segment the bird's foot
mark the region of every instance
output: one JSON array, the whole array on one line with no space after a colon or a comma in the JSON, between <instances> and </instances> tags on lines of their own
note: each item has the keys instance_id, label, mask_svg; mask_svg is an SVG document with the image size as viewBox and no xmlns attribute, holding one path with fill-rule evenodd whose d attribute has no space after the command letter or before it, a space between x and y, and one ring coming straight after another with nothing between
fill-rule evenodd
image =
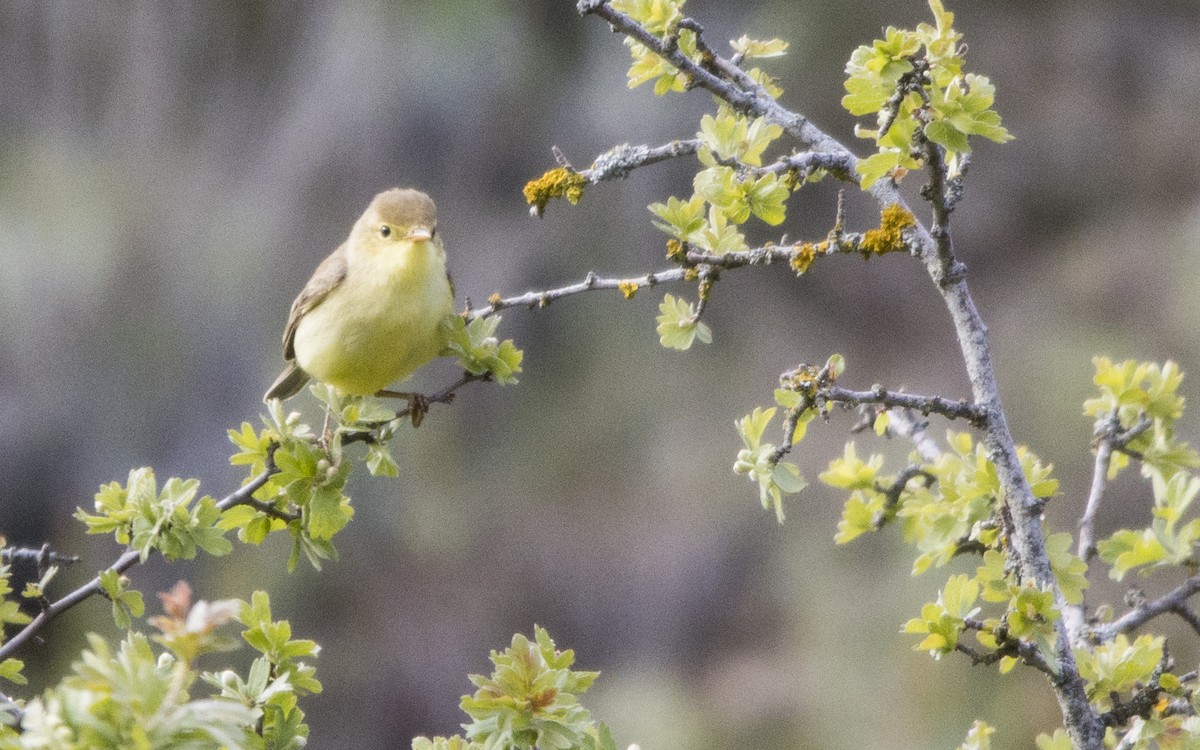
<instances>
[{"instance_id":1,"label":"bird's foot","mask_svg":"<svg viewBox=\"0 0 1200 750\"><path fill-rule=\"evenodd\" d=\"M414 428L419 427L429 409L430 401L425 395L415 392L402 392L386 390L380 390L375 395L382 398L398 398L408 400L408 412Z\"/></svg>"}]
</instances>

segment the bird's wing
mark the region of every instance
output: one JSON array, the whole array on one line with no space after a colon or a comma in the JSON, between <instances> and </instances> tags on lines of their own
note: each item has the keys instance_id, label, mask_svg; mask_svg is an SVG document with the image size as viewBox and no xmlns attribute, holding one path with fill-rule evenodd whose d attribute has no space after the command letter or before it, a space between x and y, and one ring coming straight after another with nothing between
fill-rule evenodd
<instances>
[{"instance_id":1,"label":"bird's wing","mask_svg":"<svg viewBox=\"0 0 1200 750\"><path fill-rule=\"evenodd\" d=\"M335 288L344 280L347 274L347 262L345 256L345 244L318 265L309 281L292 304L287 325L283 336L284 354L286 360L290 361L294 359L294 338L299 322L304 315L315 307Z\"/></svg>"}]
</instances>

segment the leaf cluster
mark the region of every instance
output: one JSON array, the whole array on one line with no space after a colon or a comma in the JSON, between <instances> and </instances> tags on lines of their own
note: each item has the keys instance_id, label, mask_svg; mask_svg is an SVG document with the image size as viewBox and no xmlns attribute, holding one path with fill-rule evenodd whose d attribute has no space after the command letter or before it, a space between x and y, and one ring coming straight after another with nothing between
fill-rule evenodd
<instances>
[{"instance_id":1,"label":"leaf cluster","mask_svg":"<svg viewBox=\"0 0 1200 750\"><path fill-rule=\"evenodd\" d=\"M305 746L308 730L296 702L299 696L320 690L311 668L296 659L316 656L315 643L287 639L287 623L271 621L266 593L255 592L252 604L231 601L191 604L186 585L163 597L167 614L152 621L162 633L152 639L141 632L129 632L116 648L97 634L88 634L88 645L66 678L25 704L20 734L13 726L0 725L0 750L41 747L59 750L123 750L135 748L203 749L221 747L230 750L290 750ZM192 664L199 654L228 649L230 641L218 631L240 609L237 619L246 626L242 638L263 654L253 663L246 678L229 669L219 674L199 673ZM193 697L202 682L217 688L217 692ZM276 634L273 640L262 638L263 631ZM156 651L151 641L157 641L165 648Z\"/></svg>"},{"instance_id":2,"label":"leaf cluster","mask_svg":"<svg viewBox=\"0 0 1200 750\"><path fill-rule=\"evenodd\" d=\"M21 611L19 603L9 598L13 591L11 583L11 566L7 564L0 564L0 645L5 641L5 629L10 625L25 625L33 619L27 614ZM0 661L0 679L19 685L26 684L26 679L22 673L24 661L14 658L7 658ZM0 551L5 547L5 539L0 536ZM0 706L0 723L3 723L3 706Z\"/></svg>"},{"instance_id":3,"label":"leaf cluster","mask_svg":"<svg viewBox=\"0 0 1200 750\"><path fill-rule=\"evenodd\" d=\"M941 0L928 0L936 23L922 23L913 31L888 26L883 38L855 49L846 67L845 95L841 103L852 115L876 115L876 128L858 127L856 135L874 140L878 151L858 163L857 168L864 190L883 177L899 180L906 172L925 166L925 143L943 148L953 173L957 172L961 157L971 153L969 136L980 136L1001 144L1012 139L994 108L995 88L985 76L963 72L965 48L961 43L962 35L953 28L953 14L945 10Z\"/></svg>"},{"instance_id":4,"label":"leaf cluster","mask_svg":"<svg viewBox=\"0 0 1200 750\"><path fill-rule=\"evenodd\" d=\"M461 707L473 721L463 725L465 734L448 737L418 737L412 742L413 750L592 750L616 750L608 728L592 719L589 711L580 704L578 696L588 690L600 673L571 670L575 656L572 650L559 651L545 629L535 626L534 640L517 633L509 647L490 656L494 669L490 675L472 675L470 679L478 689L474 694L462 698Z\"/></svg>"},{"instance_id":5,"label":"leaf cluster","mask_svg":"<svg viewBox=\"0 0 1200 750\"><path fill-rule=\"evenodd\" d=\"M84 523L89 534L113 534L117 542L135 549L143 561L156 550L169 560L192 559L200 549L216 556L226 555L233 549L219 525L220 513L213 498L208 496L195 500L199 487L199 480L170 478L159 492L153 469L144 467L131 470L124 486L114 482L103 486L95 496L95 514L78 509L74 516Z\"/></svg>"}]
</instances>

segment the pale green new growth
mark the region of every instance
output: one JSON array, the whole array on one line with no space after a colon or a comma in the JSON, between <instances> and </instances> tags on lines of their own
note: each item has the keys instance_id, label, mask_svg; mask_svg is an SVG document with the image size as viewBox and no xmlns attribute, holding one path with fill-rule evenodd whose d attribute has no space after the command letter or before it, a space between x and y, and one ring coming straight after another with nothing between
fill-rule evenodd
<instances>
[{"instance_id":1,"label":"pale green new growth","mask_svg":"<svg viewBox=\"0 0 1200 750\"><path fill-rule=\"evenodd\" d=\"M960 745L959 750L990 750L991 746L990 741L990 736L997 730L980 720L976 720L969 731L966 740Z\"/></svg>"},{"instance_id":2,"label":"pale green new growth","mask_svg":"<svg viewBox=\"0 0 1200 750\"><path fill-rule=\"evenodd\" d=\"M140 591L129 588L129 580L112 569L107 569L99 574L98 578L101 590L111 603L113 618L118 627L125 629L132 628L133 620L143 616L145 609L144 599Z\"/></svg>"},{"instance_id":3,"label":"pale green new growth","mask_svg":"<svg viewBox=\"0 0 1200 750\"><path fill-rule=\"evenodd\" d=\"M953 14L946 11L939 0L929 0L937 25L921 24L913 31L888 27L882 39L856 49L847 64L843 106L853 115L876 114L877 128L858 128L857 135L875 140L878 152L859 161L857 168L864 190L885 176L899 181L906 171L923 168L925 156L920 153L922 139L944 148L952 175L958 172L959 156L971 153L968 136L978 135L1001 144L1012 139L993 109L994 87L985 76L963 73L965 46L960 44L961 35L952 28Z\"/></svg>"},{"instance_id":4,"label":"pale green new growth","mask_svg":"<svg viewBox=\"0 0 1200 750\"><path fill-rule=\"evenodd\" d=\"M1125 443L1127 450L1113 453L1107 478L1112 479L1129 464L1130 454L1141 456L1144 465L1156 468L1168 477L1181 470L1200 468L1200 456L1188 443L1175 439L1173 423L1183 415L1184 399L1176 393L1184 375L1176 363L1168 361L1163 364L1130 360L1117 363L1106 357L1096 357L1092 360L1096 370L1093 381L1100 391L1097 397L1084 401L1084 413L1099 421L1115 414L1120 430L1130 431L1146 420L1150 425Z\"/></svg>"},{"instance_id":5,"label":"pale green new growth","mask_svg":"<svg viewBox=\"0 0 1200 750\"><path fill-rule=\"evenodd\" d=\"M150 621L161 633L153 638L167 648L157 653L146 635L131 631L115 651L106 640L95 634L88 635L89 647L72 667L72 674L25 705L21 735L0 723L0 749L51 748L58 750L127 750L131 748L225 748L229 750L297 750L305 745L309 730L296 703L298 695L320 691L311 668L297 659L316 656L316 646L310 641L292 641L287 623L271 621L266 594L256 591L253 605L233 601L191 604L190 592L184 585L163 596L165 614ZM233 671L200 675L191 663L199 654L227 649L236 643L219 632L232 618L240 605L245 641L264 654L253 663L246 678ZM219 691L209 696L194 697L201 679ZM118 592L108 581L105 591Z\"/></svg>"},{"instance_id":6,"label":"pale green new growth","mask_svg":"<svg viewBox=\"0 0 1200 750\"><path fill-rule=\"evenodd\" d=\"M735 52L745 58L767 58L778 57L786 54L789 44L785 41L780 39L762 40L756 40L744 35L737 40L729 42Z\"/></svg>"},{"instance_id":7,"label":"pale green new growth","mask_svg":"<svg viewBox=\"0 0 1200 750\"><path fill-rule=\"evenodd\" d=\"M510 339L501 341L494 335L502 318L497 315L478 317L468 323L458 316L447 319L448 333L448 343L446 354L457 357L461 367L473 375L487 375L502 385L517 383L516 375L520 373L523 354Z\"/></svg>"},{"instance_id":8,"label":"pale green new growth","mask_svg":"<svg viewBox=\"0 0 1200 750\"><path fill-rule=\"evenodd\" d=\"M461 707L473 721L464 725L465 736L415 738L412 744L413 750L606 750L616 750L612 738L604 724L595 722L587 709L580 704L578 696L587 691L600 673L572 670L574 651L558 651L545 628L535 626L535 639L531 641L523 635L514 635L510 647L501 652L493 651L490 657L495 670L489 675L470 675L478 690L472 695L462 697Z\"/></svg>"},{"instance_id":9,"label":"pale green new growth","mask_svg":"<svg viewBox=\"0 0 1200 750\"><path fill-rule=\"evenodd\" d=\"M128 545L139 552L141 559L145 560L151 552L157 550L170 560L195 558L198 548L217 556L232 552L232 544L223 537L224 532L218 525L220 513L213 498L206 496L193 504L199 488L199 480L170 478L159 493L152 469L147 468L132 470L124 487L114 483L102 487L95 497L95 515L78 508L75 517L84 522L91 534L113 533L119 543Z\"/></svg>"},{"instance_id":10,"label":"pale green new growth","mask_svg":"<svg viewBox=\"0 0 1200 750\"><path fill-rule=\"evenodd\" d=\"M1185 523L1180 522L1200 491L1200 478L1181 471L1166 479L1158 469L1150 468L1149 472L1154 496L1154 519L1150 527L1139 531L1121 529L1097 545L1102 560L1111 565L1110 576L1116 580L1122 580L1126 573L1141 566L1161 567L1192 563L1195 544L1200 537L1200 518L1193 518Z\"/></svg>"},{"instance_id":11,"label":"pale green new growth","mask_svg":"<svg viewBox=\"0 0 1200 750\"><path fill-rule=\"evenodd\" d=\"M806 484L796 465L778 460L776 445L762 440L763 433L774 417L777 410L773 407L768 409L755 408L751 414L736 422L736 426L745 446L738 454L733 468L735 473L748 475L758 485L762 506L766 509L773 509L779 522L784 522L782 495L798 493ZM803 436L803 428L797 431Z\"/></svg>"},{"instance_id":12,"label":"pale green new growth","mask_svg":"<svg viewBox=\"0 0 1200 750\"><path fill-rule=\"evenodd\" d=\"M1132 642L1124 634L1120 634L1113 641L1097 646L1093 650L1077 648L1075 653L1080 673L1091 685L1090 693L1097 704L1105 708L1111 708L1114 696L1131 691L1137 686L1149 682L1152 674L1162 661L1165 638L1142 635Z\"/></svg>"},{"instance_id":13,"label":"pale green new growth","mask_svg":"<svg viewBox=\"0 0 1200 750\"><path fill-rule=\"evenodd\" d=\"M688 350L696 340L709 345L712 340L711 329L699 319L695 306L685 300L677 298L667 293L659 307L660 314L656 319L660 343L663 347L679 350Z\"/></svg>"},{"instance_id":14,"label":"pale green new growth","mask_svg":"<svg viewBox=\"0 0 1200 750\"><path fill-rule=\"evenodd\" d=\"M929 651L936 659L955 649L964 626L964 619L975 615L980 610L975 605L979 595L979 583L965 575L957 575L949 578L935 603L928 603L923 607L920 618L909 619L902 632L925 636L915 649Z\"/></svg>"}]
</instances>

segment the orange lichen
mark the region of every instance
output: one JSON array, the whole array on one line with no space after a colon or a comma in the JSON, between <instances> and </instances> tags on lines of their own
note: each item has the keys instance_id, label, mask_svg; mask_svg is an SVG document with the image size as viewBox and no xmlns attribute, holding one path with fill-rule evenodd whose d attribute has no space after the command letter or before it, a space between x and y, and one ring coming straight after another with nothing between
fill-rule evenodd
<instances>
[{"instance_id":1,"label":"orange lichen","mask_svg":"<svg viewBox=\"0 0 1200 750\"><path fill-rule=\"evenodd\" d=\"M864 255L879 255L907 249L903 236L903 230L916 226L916 221L911 212L905 209L898 204L891 204L882 210L880 226L864 233L860 246Z\"/></svg>"},{"instance_id":2,"label":"orange lichen","mask_svg":"<svg viewBox=\"0 0 1200 750\"><path fill-rule=\"evenodd\" d=\"M492 305L496 305L502 301L502 296L498 293L493 293L487 300L488 304Z\"/></svg>"},{"instance_id":3,"label":"orange lichen","mask_svg":"<svg viewBox=\"0 0 1200 750\"><path fill-rule=\"evenodd\" d=\"M669 239L666 244L666 257L670 260L676 262L683 262L686 258L686 251L683 243L676 239Z\"/></svg>"},{"instance_id":4,"label":"orange lichen","mask_svg":"<svg viewBox=\"0 0 1200 750\"><path fill-rule=\"evenodd\" d=\"M811 365L801 364L781 377L781 384L785 389L795 391L811 397L815 394L819 384L820 369Z\"/></svg>"},{"instance_id":5,"label":"orange lichen","mask_svg":"<svg viewBox=\"0 0 1200 750\"><path fill-rule=\"evenodd\" d=\"M632 299L640 287L637 283L629 280L623 280L618 283L618 287L626 299Z\"/></svg>"},{"instance_id":6,"label":"orange lichen","mask_svg":"<svg viewBox=\"0 0 1200 750\"><path fill-rule=\"evenodd\" d=\"M815 246L811 243L806 242L800 245L793 256L790 262L791 268L795 271L797 275L801 275L807 272L814 261L817 254Z\"/></svg>"},{"instance_id":7,"label":"orange lichen","mask_svg":"<svg viewBox=\"0 0 1200 750\"><path fill-rule=\"evenodd\" d=\"M526 184L523 190L524 197L537 214L541 214L551 199L564 196L571 204L578 204L589 181L582 175L566 167L557 167L546 172L541 177Z\"/></svg>"}]
</instances>

